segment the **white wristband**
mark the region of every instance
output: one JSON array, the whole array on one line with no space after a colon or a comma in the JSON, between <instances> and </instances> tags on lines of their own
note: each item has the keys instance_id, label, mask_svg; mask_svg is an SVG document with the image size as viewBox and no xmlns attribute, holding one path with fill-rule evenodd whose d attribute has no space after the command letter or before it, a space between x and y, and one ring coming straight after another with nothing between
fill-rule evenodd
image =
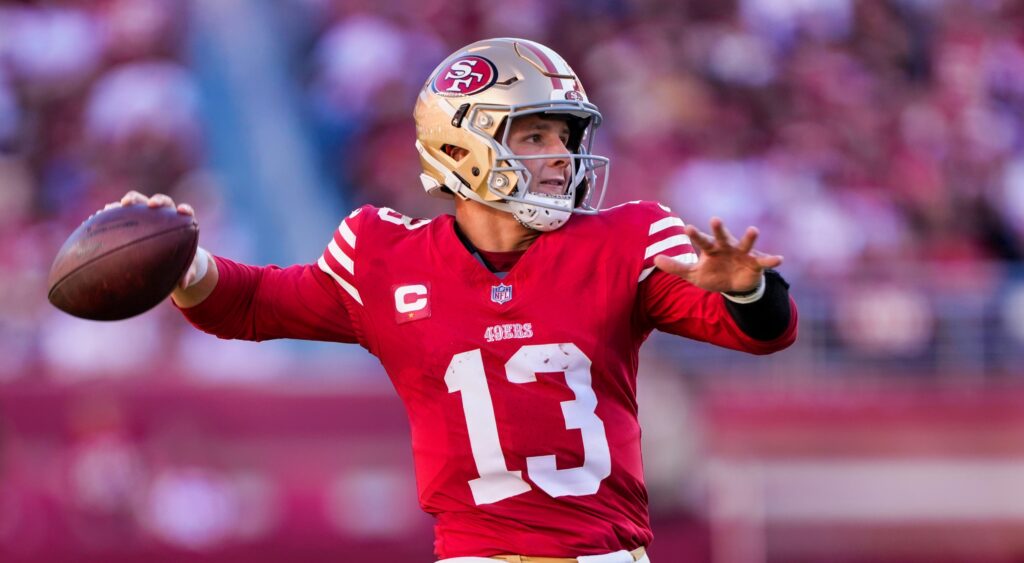
<instances>
[{"instance_id":1,"label":"white wristband","mask_svg":"<svg viewBox=\"0 0 1024 563\"><path fill-rule=\"evenodd\" d=\"M201 247L197 247L196 253L194 259L197 263L195 276L185 289L189 288L199 283L206 275L208 270L210 255L206 250Z\"/></svg>"},{"instance_id":2,"label":"white wristband","mask_svg":"<svg viewBox=\"0 0 1024 563\"><path fill-rule=\"evenodd\" d=\"M723 292L722 295L727 299L735 303L742 304L747 304L755 302L762 298L766 289L766 282L764 274L762 273L758 286L751 292L741 295L730 295Z\"/></svg>"}]
</instances>

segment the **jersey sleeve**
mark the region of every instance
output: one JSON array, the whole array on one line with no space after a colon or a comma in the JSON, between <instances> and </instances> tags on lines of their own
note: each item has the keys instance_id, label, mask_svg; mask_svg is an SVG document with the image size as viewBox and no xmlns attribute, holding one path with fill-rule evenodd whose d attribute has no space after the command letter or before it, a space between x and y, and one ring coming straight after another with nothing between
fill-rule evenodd
<instances>
[{"instance_id":1,"label":"jersey sleeve","mask_svg":"<svg viewBox=\"0 0 1024 563\"><path fill-rule=\"evenodd\" d=\"M688 236L685 232L685 224L680 218L672 214L669 208L658 204L647 206L648 211L640 227L646 230L643 266L638 282L642 283L655 271L654 260L657 255L664 255L688 263L696 263L698 258Z\"/></svg>"},{"instance_id":2,"label":"jersey sleeve","mask_svg":"<svg viewBox=\"0 0 1024 563\"><path fill-rule=\"evenodd\" d=\"M358 307L363 307L363 301L356 281L357 237L364 220L367 216L372 215L374 210L371 206L364 206L355 210L345 219L339 225L317 263L319 269L330 277L336 284L337 291L342 299L351 299Z\"/></svg>"},{"instance_id":3,"label":"jersey sleeve","mask_svg":"<svg viewBox=\"0 0 1024 563\"><path fill-rule=\"evenodd\" d=\"M215 257L219 275L217 286L208 298L195 307L182 310L188 320L198 328L222 338L260 341L279 338L288 338L342 342L357 342L367 345L362 325L362 302L355 280L355 251L361 208L345 219L335 231L327 247L315 264L299 265L283 268L272 266L259 267L240 264L221 257Z\"/></svg>"},{"instance_id":4,"label":"jersey sleeve","mask_svg":"<svg viewBox=\"0 0 1024 563\"><path fill-rule=\"evenodd\" d=\"M638 302L646 325L651 328L728 348L758 354L772 353L790 345L796 339L797 319L795 304L790 300L790 316L788 328L779 337L766 341L755 339L741 330L727 308L725 299L720 293L703 290L676 276L657 269L654 265L654 258L660 254L690 263L697 263L698 257L684 229L685 224L665 206L650 207L644 225L649 224L645 241L644 260L639 280Z\"/></svg>"}]
</instances>

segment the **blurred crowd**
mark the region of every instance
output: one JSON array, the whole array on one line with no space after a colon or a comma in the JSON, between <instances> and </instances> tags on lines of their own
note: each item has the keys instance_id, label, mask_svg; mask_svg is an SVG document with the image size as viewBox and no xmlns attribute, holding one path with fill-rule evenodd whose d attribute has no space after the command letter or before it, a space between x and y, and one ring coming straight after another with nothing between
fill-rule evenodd
<instances>
[{"instance_id":1,"label":"blurred crowd","mask_svg":"<svg viewBox=\"0 0 1024 563\"><path fill-rule=\"evenodd\" d=\"M869 353L911 352L936 342L937 296L911 286L955 278L954 291L1006 292L1008 305L981 304L982 311L1024 302L1024 292L1002 272L1024 259L1024 4L1008 0L792 0L673 1L659 0L445 2L290 0L264 7L273 12L302 115L335 191L351 206L369 202L423 217L448 211L448 203L424 197L418 186L410 107L428 72L452 49L482 37L522 34L547 43L572 63L606 118L596 149L612 159L608 205L636 199L658 199L698 226L719 215L736 231L757 224L764 249L786 255L785 273L811 294L842 279L852 291L822 298L838 305L823 305L840 342ZM195 71L195 12L198 5L164 0L92 0L85 2L0 2L0 347L6 358L0 379L43 367L55 373L135 370L146 357L175 347L192 333L168 306L143 319L100 328L55 314L42 295L50 260L62 241L82 219L129 189L164 193L197 204L207 245L215 249L220 223L240 222L224 210L225 193L207 148L211 128L232 126L204 107L203 83ZM106 350L129 334L146 334L145 342L114 356ZM1006 334L1019 344L1024 328L1016 315L1005 315ZM260 358L258 365L280 365L279 359ZM858 287L862 279L889 285Z\"/></svg>"}]
</instances>

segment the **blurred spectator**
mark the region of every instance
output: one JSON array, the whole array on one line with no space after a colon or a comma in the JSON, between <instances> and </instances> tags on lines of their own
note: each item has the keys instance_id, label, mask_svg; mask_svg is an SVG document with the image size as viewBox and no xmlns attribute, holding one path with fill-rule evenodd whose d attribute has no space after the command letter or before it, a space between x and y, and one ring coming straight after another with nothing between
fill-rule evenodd
<instances>
[{"instance_id":1,"label":"blurred spectator","mask_svg":"<svg viewBox=\"0 0 1024 563\"><path fill-rule=\"evenodd\" d=\"M81 87L102 62L102 37L96 21L83 8L50 4L45 6L0 6L0 28L5 30L0 37L0 51L14 79L23 87L30 100L43 101L62 96Z\"/></svg>"},{"instance_id":2,"label":"blurred spectator","mask_svg":"<svg viewBox=\"0 0 1024 563\"><path fill-rule=\"evenodd\" d=\"M364 13L343 17L322 35L311 54L312 74L309 92L313 115L317 118L324 158L334 177L344 189L355 192L349 196L352 200L372 199L377 188L384 187L388 201L403 191L397 188L397 181L404 185L418 177L418 171L398 177L399 173L412 171L408 165L386 170L377 164L379 158L396 154L390 146L381 146L396 126L404 135L412 131L409 115L414 97L429 72L445 54L447 48L436 36L425 29L403 25L380 16ZM411 155L415 155L411 140L415 136L407 136L405 150ZM415 157L398 162L415 162ZM389 174L387 178L379 177L377 173Z\"/></svg>"},{"instance_id":3,"label":"blurred spectator","mask_svg":"<svg viewBox=\"0 0 1024 563\"><path fill-rule=\"evenodd\" d=\"M391 83L418 82L417 78L411 78L406 66L407 56L411 50L407 48L405 35L401 29L388 20L368 15L358 15L346 19L328 30L320 40L314 52L315 76L313 90L317 98L322 100L337 115L350 118L362 115L376 104L379 91Z\"/></svg>"},{"instance_id":4,"label":"blurred spectator","mask_svg":"<svg viewBox=\"0 0 1024 563\"><path fill-rule=\"evenodd\" d=\"M107 0L99 4L97 11L104 25L108 60L119 62L142 59L155 56L168 57L176 55L182 50L184 25L185 18L181 12L188 10L187 4L165 0Z\"/></svg>"},{"instance_id":5,"label":"blurred spectator","mask_svg":"<svg viewBox=\"0 0 1024 563\"><path fill-rule=\"evenodd\" d=\"M853 3L857 0L793 0L786 2L779 2L772 0L740 0L739 5L739 12L744 23L752 29L781 46L788 45L802 37L808 37L820 42L829 42L844 38L850 32L853 18Z\"/></svg>"},{"instance_id":6,"label":"blurred spectator","mask_svg":"<svg viewBox=\"0 0 1024 563\"><path fill-rule=\"evenodd\" d=\"M0 153L12 152L16 136L20 126L21 114L21 110L18 105L13 92L2 72L0 72Z\"/></svg>"},{"instance_id":7,"label":"blurred spectator","mask_svg":"<svg viewBox=\"0 0 1024 563\"><path fill-rule=\"evenodd\" d=\"M852 290L843 295L838 303L837 327L841 336L850 346L855 353L866 357L891 356L913 356L920 353L933 341L935 320L928 302L920 292L912 289L878 284Z\"/></svg>"},{"instance_id":8,"label":"blurred spectator","mask_svg":"<svg viewBox=\"0 0 1024 563\"><path fill-rule=\"evenodd\" d=\"M114 68L98 80L91 93L85 111L84 135L95 151L100 169L110 185L98 185L99 191L90 198L98 210L104 202L115 201L130 188L149 193L167 193L191 169L199 164L202 146L202 133L199 122L197 86L186 68L172 62L146 62L129 64Z\"/></svg>"}]
</instances>

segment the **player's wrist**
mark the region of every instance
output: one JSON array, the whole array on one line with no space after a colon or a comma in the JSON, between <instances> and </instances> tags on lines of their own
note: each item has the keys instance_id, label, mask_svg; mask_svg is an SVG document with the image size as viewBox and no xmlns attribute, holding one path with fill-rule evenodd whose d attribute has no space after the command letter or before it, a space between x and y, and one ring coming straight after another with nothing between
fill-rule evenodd
<instances>
[{"instance_id":1,"label":"player's wrist","mask_svg":"<svg viewBox=\"0 0 1024 563\"><path fill-rule=\"evenodd\" d=\"M762 272L758 285L753 289L749 291L740 293L734 292L722 292L722 295L727 299L735 303L742 304L746 304L755 302L759 300L764 296L766 287L766 281L764 273Z\"/></svg>"},{"instance_id":2,"label":"player's wrist","mask_svg":"<svg viewBox=\"0 0 1024 563\"><path fill-rule=\"evenodd\" d=\"M219 275L216 262L208 252L200 247L197 250L192 267L196 267L196 276L190 280L187 287L177 286L171 294L171 299L178 308L185 309L193 307L201 303L213 292L219 281ZM206 267L200 269L201 264Z\"/></svg>"},{"instance_id":3,"label":"player's wrist","mask_svg":"<svg viewBox=\"0 0 1024 563\"><path fill-rule=\"evenodd\" d=\"M191 280L183 286L183 289L188 289L200 283L206 276L209 270L209 264L211 257L207 250L201 247L197 247L193 263L195 269L195 273Z\"/></svg>"}]
</instances>

